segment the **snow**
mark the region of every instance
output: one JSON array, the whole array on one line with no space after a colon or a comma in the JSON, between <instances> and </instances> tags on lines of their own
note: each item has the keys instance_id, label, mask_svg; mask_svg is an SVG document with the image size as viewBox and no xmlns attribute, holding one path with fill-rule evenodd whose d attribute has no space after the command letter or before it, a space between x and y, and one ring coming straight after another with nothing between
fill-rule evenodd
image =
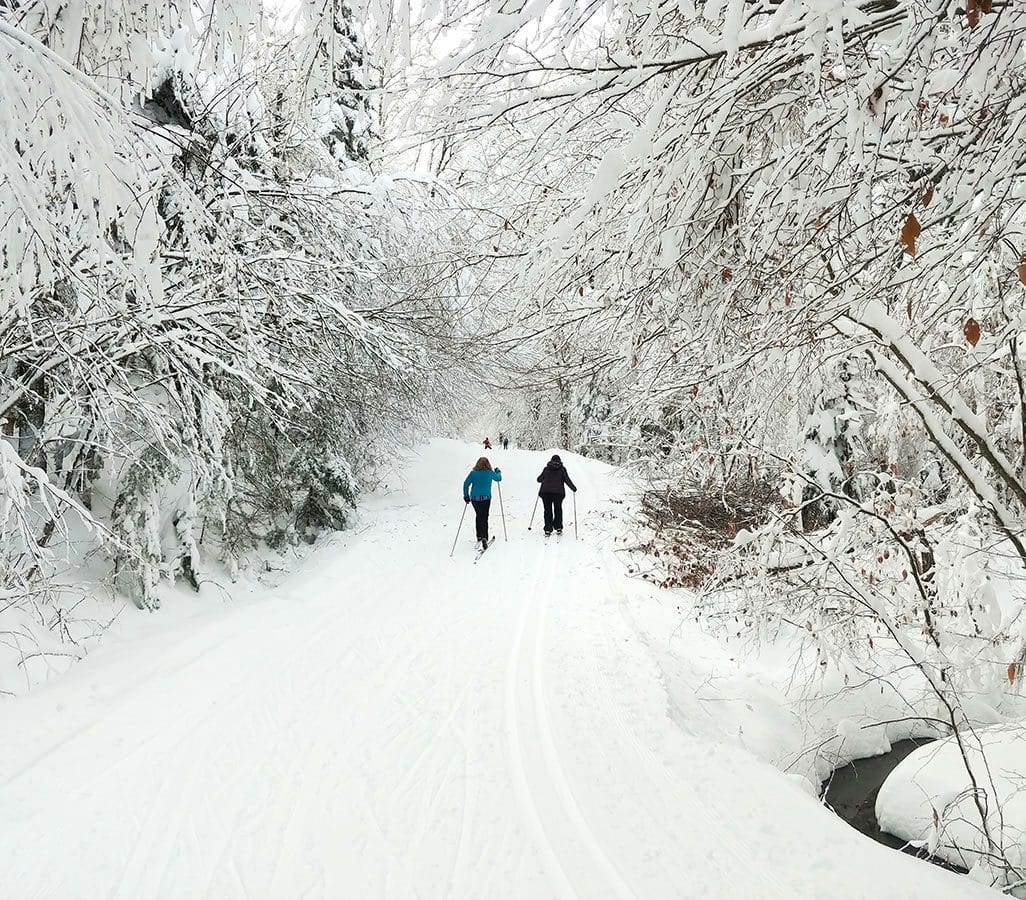
<instances>
[{"instance_id":1,"label":"snow","mask_svg":"<svg viewBox=\"0 0 1026 900\"><path fill-rule=\"evenodd\" d=\"M616 189L620 175L624 172L627 166L627 161L622 151L618 148L613 148L606 153L598 164L591 183L587 190L584 203L589 208Z\"/></svg>"},{"instance_id":2,"label":"snow","mask_svg":"<svg viewBox=\"0 0 1026 900\"><path fill-rule=\"evenodd\" d=\"M1023 838L1026 833L1026 794L1023 790L1022 762L1026 738L1026 729L1021 721L997 725L964 734L965 756L953 737L920 747L895 768L881 788L876 805L877 818L883 829L905 840L925 845L939 856L965 868L985 868L987 845L965 760L969 760L988 815L987 827L997 843L1003 846L1011 864L1021 869L1026 860L1023 855Z\"/></svg>"},{"instance_id":3,"label":"snow","mask_svg":"<svg viewBox=\"0 0 1026 900\"><path fill-rule=\"evenodd\" d=\"M473 533L464 526L454 559L447 556L463 506L459 484L480 450L454 441L436 441L408 459L368 503L361 527L319 544L299 572L256 597L175 616L126 610L108 640L66 675L25 696L4 701L0 727L0 864L6 896L19 898L558 897L969 898L993 892L862 838L809 795L807 779L787 775L747 750L745 741L788 743L795 725L773 690L749 676L721 643L682 626L672 596L628 578L612 546L628 484L606 465L561 453L577 486L580 540L573 541L573 499L567 498L567 532L547 542L527 528L544 453L496 450L510 541L504 542L498 503L493 503L492 532L501 540L474 566Z\"/></svg>"}]
</instances>

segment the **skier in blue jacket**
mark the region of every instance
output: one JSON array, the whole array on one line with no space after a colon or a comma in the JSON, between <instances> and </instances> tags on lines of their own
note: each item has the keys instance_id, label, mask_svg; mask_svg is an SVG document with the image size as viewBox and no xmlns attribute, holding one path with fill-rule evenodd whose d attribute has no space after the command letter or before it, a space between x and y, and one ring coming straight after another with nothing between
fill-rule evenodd
<instances>
[{"instance_id":1,"label":"skier in blue jacket","mask_svg":"<svg viewBox=\"0 0 1026 900\"><path fill-rule=\"evenodd\" d=\"M488 521L491 499L491 487L493 481L501 481L501 470L497 468L493 470L487 457L481 457L466 478L463 487L464 503L473 503L476 516L476 536L481 545L482 549L487 548L489 542L488 529Z\"/></svg>"}]
</instances>

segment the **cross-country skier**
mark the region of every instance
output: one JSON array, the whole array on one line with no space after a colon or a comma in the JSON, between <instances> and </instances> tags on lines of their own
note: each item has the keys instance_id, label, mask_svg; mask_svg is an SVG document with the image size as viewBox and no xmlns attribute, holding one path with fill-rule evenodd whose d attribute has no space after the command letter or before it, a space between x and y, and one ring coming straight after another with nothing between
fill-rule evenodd
<instances>
[{"instance_id":1,"label":"cross-country skier","mask_svg":"<svg viewBox=\"0 0 1026 900\"><path fill-rule=\"evenodd\" d=\"M489 438L487 436L483 441L483 445L486 450L492 449L492 445Z\"/></svg>"},{"instance_id":2,"label":"cross-country skier","mask_svg":"<svg viewBox=\"0 0 1026 900\"><path fill-rule=\"evenodd\" d=\"M482 549L486 549L489 542L488 521L491 499L492 481L502 481L501 470L497 468L493 470L489 461L486 457L481 457L466 478L463 486L464 502L473 504L476 516L476 535Z\"/></svg>"},{"instance_id":3,"label":"cross-country skier","mask_svg":"<svg viewBox=\"0 0 1026 900\"><path fill-rule=\"evenodd\" d=\"M563 528L562 504L565 497L565 485L576 493L576 487L571 480L558 454L554 454L537 479L540 484L539 496L543 502L544 520L544 532L547 537L554 530L561 535Z\"/></svg>"}]
</instances>

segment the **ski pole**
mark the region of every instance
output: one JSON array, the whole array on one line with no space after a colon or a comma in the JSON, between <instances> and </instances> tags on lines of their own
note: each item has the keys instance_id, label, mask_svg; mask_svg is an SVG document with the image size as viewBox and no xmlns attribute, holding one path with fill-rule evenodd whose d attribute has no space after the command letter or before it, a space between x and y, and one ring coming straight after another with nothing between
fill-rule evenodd
<instances>
[{"instance_id":1,"label":"ski pole","mask_svg":"<svg viewBox=\"0 0 1026 900\"><path fill-rule=\"evenodd\" d=\"M574 518L575 530L575 540L579 539L578 538L578 523L577 518L576 495L576 490L573 493Z\"/></svg>"},{"instance_id":2,"label":"ski pole","mask_svg":"<svg viewBox=\"0 0 1026 900\"><path fill-rule=\"evenodd\" d=\"M465 505L460 520L456 535L450 555L451 558L454 553L456 545L459 535L466 513L469 503L465 503Z\"/></svg>"},{"instance_id":3,"label":"ski pole","mask_svg":"<svg viewBox=\"0 0 1026 900\"><path fill-rule=\"evenodd\" d=\"M497 483L498 494L500 505L500 510L502 518L504 534L504 538L508 543L508 533L506 525L506 519L505 519L503 502L502 498L501 483Z\"/></svg>"},{"instance_id":4,"label":"ski pole","mask_svg":"<svg viewBox=\"0 0 1026 900\"><path fill-rule=\"evenodd\" d=\"M536 497L536 501L533 508L531 517L528 529L530 531L533 523L533 519L538 505L539 497Z\"/></svg>"}]
</instances>

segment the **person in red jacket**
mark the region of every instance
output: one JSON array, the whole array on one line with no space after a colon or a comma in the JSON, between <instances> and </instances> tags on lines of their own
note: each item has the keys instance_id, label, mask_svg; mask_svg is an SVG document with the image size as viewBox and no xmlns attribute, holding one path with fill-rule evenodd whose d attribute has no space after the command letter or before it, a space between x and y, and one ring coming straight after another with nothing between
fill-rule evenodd
<instances>
[{"instance_id":1,"label":"person in red jacket","mask_svg":"<svg viewBox=\"0 0 1026 900\"><path fill-rule=\"evenodd\" d=\"M547 537L554 530L561 535L563 528L562 504L565 497L565 487L569 487L573 492L577 490L569 476L558 454L554 454L537 479L540 484L539 496L543 502L544 524L544 533Z\"/></svg>"}]
</instances>

